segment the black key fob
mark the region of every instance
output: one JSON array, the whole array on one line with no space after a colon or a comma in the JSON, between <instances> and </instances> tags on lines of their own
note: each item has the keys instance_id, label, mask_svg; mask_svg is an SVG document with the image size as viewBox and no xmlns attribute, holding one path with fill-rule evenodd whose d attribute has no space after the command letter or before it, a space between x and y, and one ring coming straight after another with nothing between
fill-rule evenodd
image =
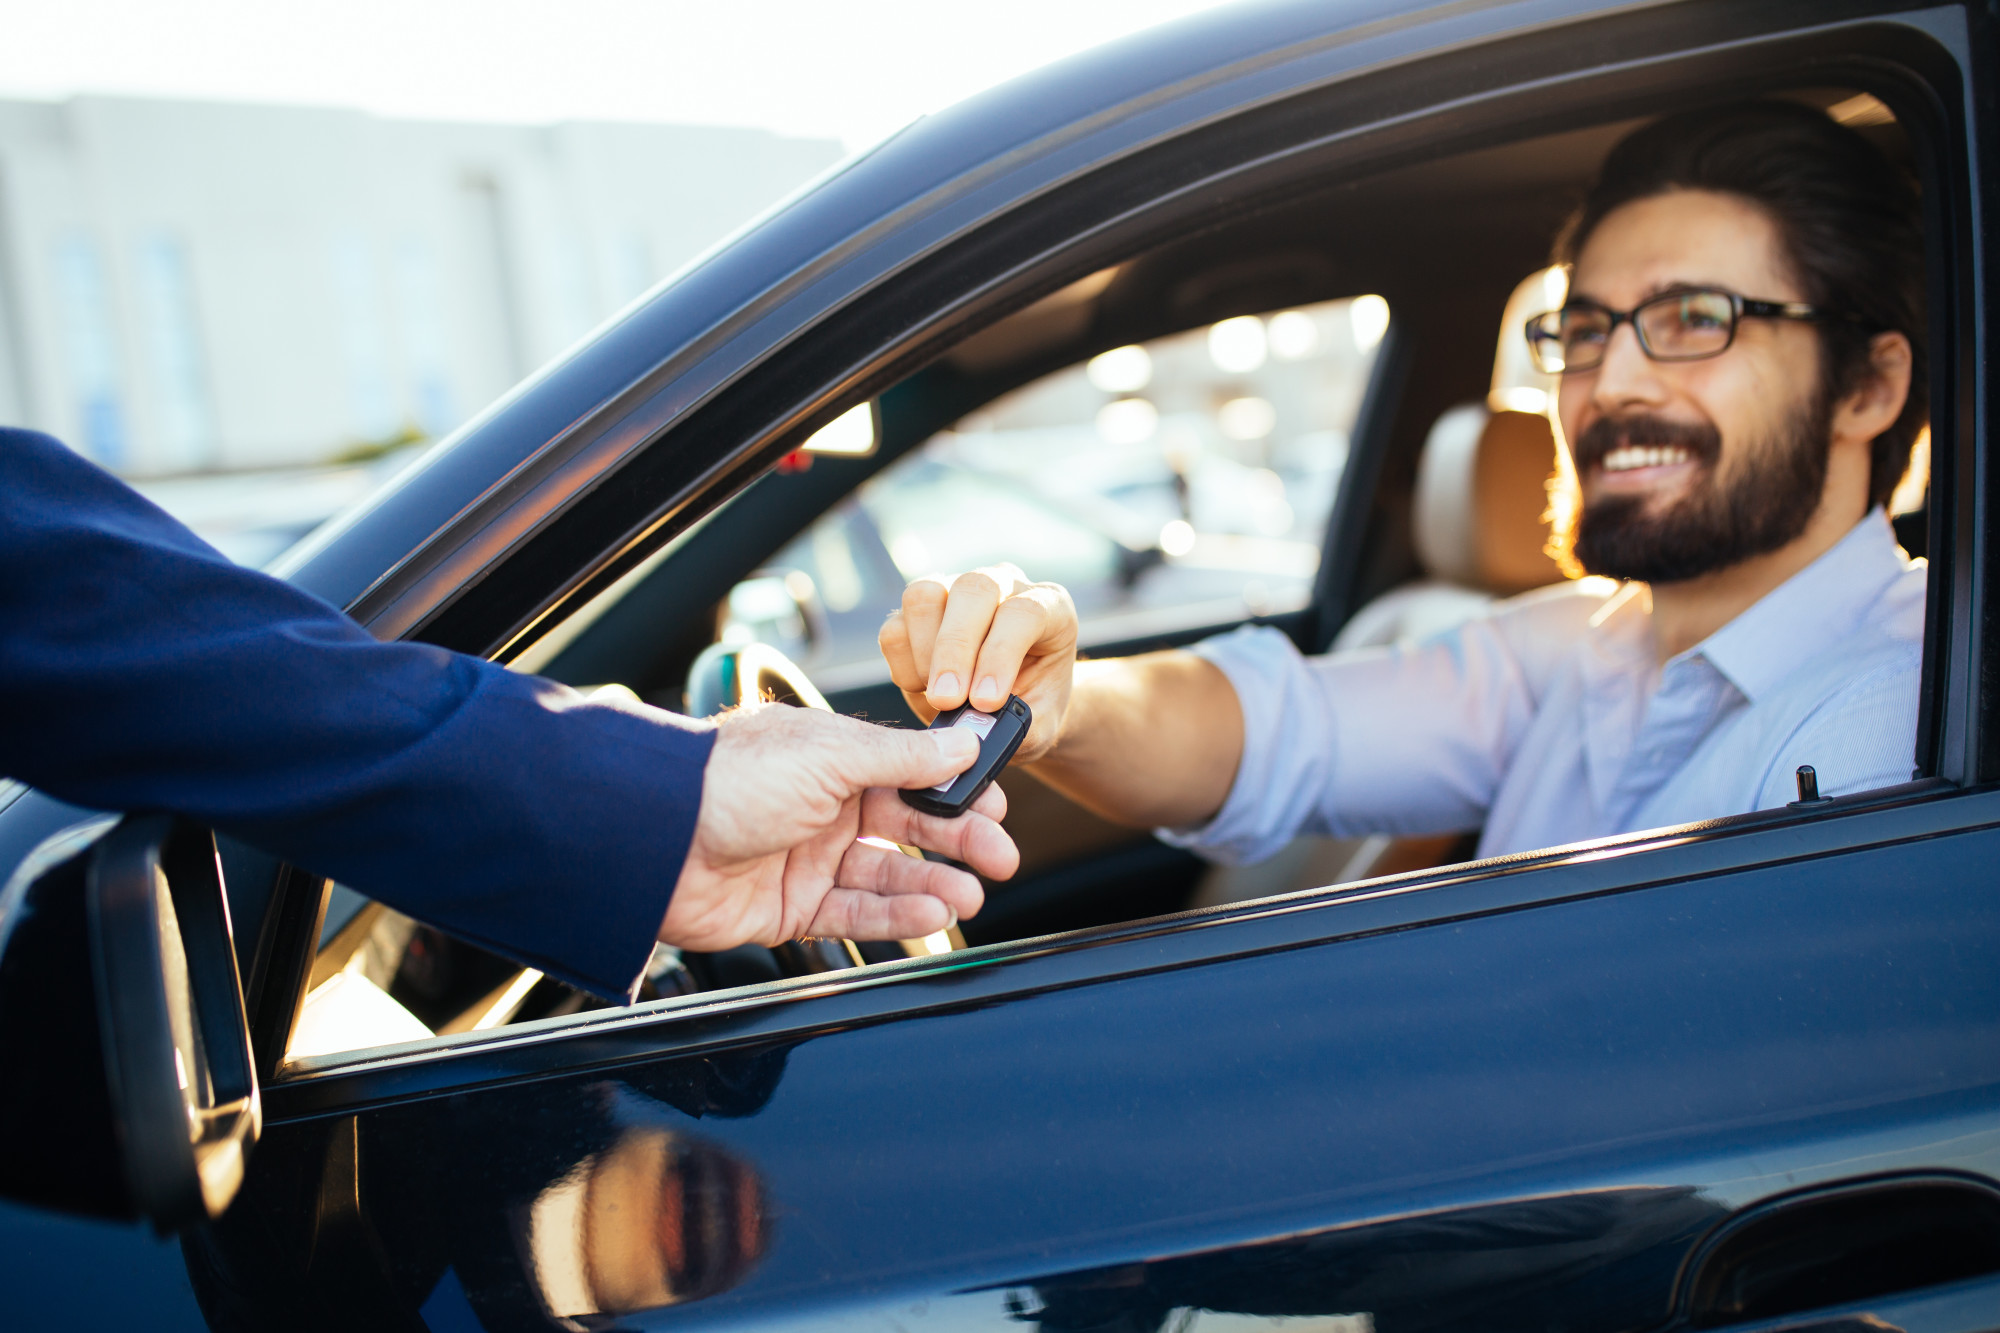
<instances>
[{"instance_id":1,"label":"black key fob","mask_svg":"<svg viewBox=\"0 0 2000 1333\"><path fill-rule=\"evenodd\" d=\"M952 819L963 814L998 775L1025 739L1032 720L1031 710L1021 698L1011 695L996 713L984 713L968 704L938 715L929 729L960 727L972 730L980 736L980 752L973 764L946 784L933 788L900 791L902 798L908 805L929 814Z\"/></svg>"}]
</instances>

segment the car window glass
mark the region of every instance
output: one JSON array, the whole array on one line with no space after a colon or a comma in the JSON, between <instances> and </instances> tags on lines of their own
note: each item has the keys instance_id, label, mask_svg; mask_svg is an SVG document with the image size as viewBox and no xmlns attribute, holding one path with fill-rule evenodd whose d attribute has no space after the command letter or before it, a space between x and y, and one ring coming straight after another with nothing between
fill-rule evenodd
<instances>
[{"instance_id":1,"label":"car window glass","mask_svg":"<svg viewBox=\"0 0 2000 1333\"><path fill-rule=\"evenodd\" d=\"M508 1024L567 1015L603 1007L606 1002L424 925L343 885L332 885L317 951L286 1054L294 1059L483 1031ZM679 952L660 945L641 985L642 1002L697 988L676 974Z\"/></svg>"},{"instance_id":2,"label":"car window glass","mask_svg":"<svg viewBox=\"0 0 2000 1333\"><path fill-rule=\"evenodd\" d=\"M506 1026L565 1018L618 1005L428 926L337 883L330 886L319 942L285 1053L293 1061L440 1038L468 1036ZM716 953L690 953L658 943L637 984L637 1004L779 980L786 976L944 953L966 945L957 928L919 939L859 943L819 939L792 942L772 949L749 945Z\"/></svg>"},{"instance_id":3,"label":"car window glass","mask_svg":"<svg viewBox=\"0 0 2000 1333\"><path fill-rule=\"evenodd\" d=\"M1011 561L1033 578L1063 583L1077 603L1085 647L1299 610L1308 602L1351 428L1390 314L1381 297L1365 296L1237 318L1110 351L1032 382L971 413L887 467L785 547L726 601L719 636L725 641L770 643L792 656L827 690L885 679L875 633L911 578Z\"/></svg>"}]
</instances>

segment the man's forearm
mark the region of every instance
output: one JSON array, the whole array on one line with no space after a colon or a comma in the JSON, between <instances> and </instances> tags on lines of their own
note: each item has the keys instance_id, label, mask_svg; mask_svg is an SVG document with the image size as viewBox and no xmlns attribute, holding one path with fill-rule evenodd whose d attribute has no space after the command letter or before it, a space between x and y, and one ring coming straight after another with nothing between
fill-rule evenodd
<instances>
[{"instance_id":1,"label":"man's forearm","mask_svg":"<svg viewBox=\"0 0 2000 1333\"><path fill-rule=\"evenodd\" d=\"M1030 767L1036 776L1092 811L1117 822L1144 827L1181 827L1204 821L1217 813L1230 791L1243 750L1242 709L1228 680L1214 664L1185 651L1167 651L1123 659L1078 663L1070 705L1054 749Z\"/></svg>"}]
</instances>

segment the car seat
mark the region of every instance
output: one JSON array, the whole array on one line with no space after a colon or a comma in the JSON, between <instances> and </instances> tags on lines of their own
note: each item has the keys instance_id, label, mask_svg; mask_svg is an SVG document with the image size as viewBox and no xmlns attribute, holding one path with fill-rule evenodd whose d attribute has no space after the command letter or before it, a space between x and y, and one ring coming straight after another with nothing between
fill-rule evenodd
<instances>
[{"instance_id":1,"label":"car seat","mask_svg":"<svg viewBox=\"0 0 2000 1333\"><path fill-rule=\"evenodd\" d=\"M1445 411L1432 426L1420 456L1413 510L1414 546L1427 577L1388 592L1361 608L1340 631L1332 646L1338 650L1413 641L1450 628L1478 614L1497 599L1561 580L1561 572L1546 553L1548 485L1557 465L1553 429L1547 413L1558 381L1533 363L1523 331L1532 315L1561 306L1567 295L1567 273L1559 267L1531 273L1514 288L1501 316L1488 398Z\"/></svg>"},{"instance_id":2,"label":"car seat","mask_svg":"<svg viewBox=\"0 0 2000 1333\"><path fill-rule=\"evenodd\" d=\"M1561 572L1546 552L1547 483L1555 467L1554 440L1548 419L1540 414L1465 404L1443 413L1429 432L1420 460L1413 509L1414 546L1427 577L1391 590L1359 609L1334 639L1334 651L1418 640L1449 628L1480 613L1497 599L1561 580Z\"/></svg>"}]
</instances>

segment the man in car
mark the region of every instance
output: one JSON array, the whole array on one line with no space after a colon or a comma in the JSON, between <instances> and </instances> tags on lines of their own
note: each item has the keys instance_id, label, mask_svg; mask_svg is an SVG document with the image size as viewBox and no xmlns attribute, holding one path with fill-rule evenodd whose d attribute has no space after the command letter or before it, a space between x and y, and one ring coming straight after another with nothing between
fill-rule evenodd
<instances>
[{"instance_id":1,"label":"man in car","mask_svg":"<svg viewBox=\"0 0 2000 1333\"><path fill-rule=\"evenodd\" d=\"M899 733L822 712L781 707L747 709L713 723L576 691L422 643L381 643L341 612L293 586L235 565L123 484L47 436L0 428L0 772L84 807L177 811L571 984L616 998L634 993L657 940L705 951L817 934L874 940L929 935L978 910L982 891L972 874L857 841L864 834L934 849L1004 879L1016 863L997 789L957 822L917 814L889 788L930 786L966 768L978 751L966 733Z\"/></svg>"},{"instance_id":2,"label":"man in car","mask_svg":"<svg viewBox=\"0 0 2000 1333\"><path fill-rule=\"evenodd\" d=\"M880 635L895 681L924 715L965 701L990 709L1015 690L1034 707L1036 729L1019 754L1043 778L1089 807L1227 861L1259 860L1300 832L1424 834L1481 829L1480 855L1494 855L1785 804L1795 798L1795 769L1811 764L1826 795L1866 790L1912 777L1926 574L1900 552L1883 509L1925 424L1921 224L1913 185L1860 135L1803 106L1762 101L1672 116L1639 130L1616 147L1556 246L1572 273L1566 305L1533 321L1528 334L1546 368L1560 371L1559 427L1580 510L1559 525L1558 545L1594 578L1524 595L1416 647L1307 658L1273 628L1247 628L1183 650L1078 664L1076 616L1062 588L1029 583L1011 568L917 581Z\"/></svg>"}]
</instances>

